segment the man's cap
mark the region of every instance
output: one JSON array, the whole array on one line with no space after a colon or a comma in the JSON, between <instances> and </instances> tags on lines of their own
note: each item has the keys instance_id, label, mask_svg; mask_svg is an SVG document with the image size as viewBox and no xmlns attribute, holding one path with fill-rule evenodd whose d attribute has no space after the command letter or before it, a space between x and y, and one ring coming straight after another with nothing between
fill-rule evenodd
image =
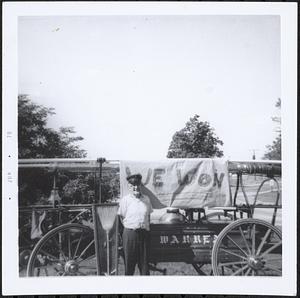
<instances>
[{"instance_id":1,"label":"man's cap","mask_svg":"<svg viewBox=\"0 0 300 298\"><path fill-rule=\"evenodd\" d=\"M140 185L141 184L142 176L141 174L133 174L135 175L131 175L126 178L128 182L129 183L135 186L138 185Z\"/></svg>"}]
</instances>

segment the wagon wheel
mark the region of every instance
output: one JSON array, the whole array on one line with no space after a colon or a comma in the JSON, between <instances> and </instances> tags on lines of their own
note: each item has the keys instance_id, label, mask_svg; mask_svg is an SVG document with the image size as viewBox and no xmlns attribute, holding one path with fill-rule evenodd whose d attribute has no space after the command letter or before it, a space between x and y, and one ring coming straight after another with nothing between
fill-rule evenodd
<instances>
[{"instance_id":1,"label":"wagon wheel","mask_svg":"<svg viewBox=\"0 0 300 298\"><path fill-rule=\"evenodd\" d=\"M42 238L39 241L34 248L30 256L27 268L27 276L60 276L93 275L97 274L95 253L94 234L92 228L79 224L64 224L50 231Z\"/></svg>"},{"instance_id":2,"label":"wagon wheel","mask_svg":"<svg viewBox=\"0 0 300 298\"><path fill-rule=\"evenodd\" d=\"M250 218L248 219L240 219L230 224L222 230L215 242L212 252L212 266L214 275L241 275L278 276L282 276L282 240L281 231L274 226L262 220Z\"/></svg>"}]
</instances>

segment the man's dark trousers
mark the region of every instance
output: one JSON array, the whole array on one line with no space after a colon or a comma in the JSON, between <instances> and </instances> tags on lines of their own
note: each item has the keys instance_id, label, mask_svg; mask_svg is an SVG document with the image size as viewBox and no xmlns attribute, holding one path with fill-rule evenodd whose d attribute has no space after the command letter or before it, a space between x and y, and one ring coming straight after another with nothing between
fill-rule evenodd
<instances>
[{"instance_id":1,"label":"man's dark trousers","mask_svg":"<svg viewBox=\"0 0 300 298\"><path fill-rule=\"evenodd\" d=\"M122 240L123 242L124 257L125 263L125 275L133 275L135 271L135 267L137 263L141 275L149 275L149 264L148 266L150 243L150 232L144 229L136 229L138 230L124 228Z\"/></svg>"}]
</instances>

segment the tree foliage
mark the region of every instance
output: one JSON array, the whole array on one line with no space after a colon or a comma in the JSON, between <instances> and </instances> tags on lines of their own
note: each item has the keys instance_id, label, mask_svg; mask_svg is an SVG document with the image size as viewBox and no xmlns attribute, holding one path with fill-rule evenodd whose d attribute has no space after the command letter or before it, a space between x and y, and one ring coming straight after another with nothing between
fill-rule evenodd
<instances>
[{"instance_id":1,"label":"tree foliage","mask_svg":"<svg viewBox=\"0 0 300 298\"><path fill-rule=\"evenodd\" d=\"M281 160L281 133L280 135L276 137L277 138L273 141L272 145L267 145L266 147L268 151L264 154L264 159L271 160Z\"/></svg>"},{"instance_id":2,"label":"tree foliage","mask_svg":"<svg viewBox=\"0 0 300 298\"><path fill-rule=\"evenodd\" d=\"M81 149L77 143L84 139L79 136L74 136L75 132L72 127L62 127L57 131L46 126L48 118L55 113L53 108L49 108L33 103L27 95L19 95L18 100L18 116L19 158L82 158L86 156L86 151ZM98 202L99 194L99 173L82 173L62 172L60 171L56 173L56 186L58 189L62 204L86 204ZM38 204L49 204L49 198L53 185L54 174L44 169L37 169L28 168L19 170L19 206ZM112 200L119 196L119 175L112 170L103 175L102 180L102 197L103 201L107 201Z\"/></svg>"},{"instance_id":3,"label":"tree foliage","mask_svg":"<svg viewBox=\"0 0 300 298\"><path fill-rule=\"evenodd\" d=\"M64 204L78 204L80 203L85 204L94 203L95 201L95 180L92 174L88 173L89 174L80 174L76 177L67 181L62 188L62 200Z\"/></svg>"},{"instance_id":4,"label":"tree foliage","mask_svg":"<svg viewBox=\"0 0 300 298\"><path fill-rule=\"evenodd\" d=\"M77 175L77 177L67 181L62 188L62 203L67 204L76 204L83 203L81 204L99 203L99 173L84 173ZM112 169L108 169L102 174L101 187L101 198L102 202L106 202L114 200L119 197L120 185L119 178L119 174L117 170Z\"/></svg>"},{"instance_id":5,"label":"tree foliage","mask_svg":"<svg viewBox=\"0 0 300 298\"><path fill-rule=\"evenodd\" d=\"M267 145L266 148L267 148L267 152L264 154L263 159L274 160L281 160L281 117L275 116L273 118L272 116L272 121L277 124L276 129L277 133L278 131L278 135L275 139L271 145ZM279 109L281 109L281 99L279 98L276 103L275 106Z\"/></svg>"},{"instance_id":6,"label":"tree foliage","mask_svg":"<svg viewBox=\"0 0 300 298\"><path fill-rule=\"evenodd\" d=\"M83 138L79 136L74 136L75 132L73 127L62 127L57 131L51 128L47 127L47 118L55 113L53 108L49 108L33 103L27 95L18 95L18 136L19 152L18 154L19 158L80 158L86 156L86 151L81 149L77 143L79 141L83 140Z\"/></svg>"},{"instance_id":7,"label":"tree foliage","mask_svg":"<svg viewBox=\"0 0 300 298\"><path fill-rule=\"evenodd\" d=\"M86 151L79 148L77 142L84 139L78 136L74 136L75 132L72 127L62 127L57 131L47 126L47 122L50 116L55 115L54 108L49 108L33 103L28 95L18 95L18 158L80 158L86 156ZM38 203L49 203L48 200L53 184L53 173L49 173L44 169L23 169L19 171L19 201L20 205L28 205ZM57 179L59 189L71 178L76 180L78 177L67 177L66 174L59 173ZM64 192L60 193L64 198Z\"/></svg>"},{"instance_id":8,"label":"tree foliage","mask_svg":"<svg viewBox=\"0 0 300 298\"><path fill-rule=\"evenodd\" d=\"M184 128L178 131L174 134L168 150L167 157L170 158L202 158L223 157L223 151L218 148L223 145L223 142L215 135L214 130L207 121L203 122L199 120L200 116L195 114L186 124Z\"/></svg>"}]
</instances>

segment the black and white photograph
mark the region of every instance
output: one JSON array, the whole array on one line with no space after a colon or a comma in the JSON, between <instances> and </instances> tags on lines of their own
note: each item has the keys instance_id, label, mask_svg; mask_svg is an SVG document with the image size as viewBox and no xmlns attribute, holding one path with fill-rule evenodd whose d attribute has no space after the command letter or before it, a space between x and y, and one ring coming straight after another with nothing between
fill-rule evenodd
<instances>
[{"instance_id":1,"label":"black and white photograph","mask_svg":"<svg viewBox=\"0 0 300 298\"><path fill-rule=\"evenodd\" d=\"M296 283L296 52L297 7L295 3L177 3L147 3L19 2L4 6L3 170L3 264L4 295L37 294L109 294L132 293L241 294L296 295Z\"/></svg>"}]
</instances>

